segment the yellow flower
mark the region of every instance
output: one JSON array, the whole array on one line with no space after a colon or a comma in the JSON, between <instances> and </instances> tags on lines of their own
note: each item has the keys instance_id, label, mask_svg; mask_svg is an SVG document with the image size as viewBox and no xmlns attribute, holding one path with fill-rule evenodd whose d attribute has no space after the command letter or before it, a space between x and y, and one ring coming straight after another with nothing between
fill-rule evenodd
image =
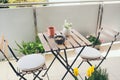
<instances>
[{"instance_id":1,"label":"yellow flower","mask_svg":"<svg viewBox=\"0 0 120 80\"><path fill-rule=\"evenodd\" d=\"M87 76L90 77L92 73L91 74L91 70L90 67L87 71Z\"/></svg>"},{"instance_id":2,"label":"yellow flower","mask_svg":"<svg viewBox=\"0 0 120 80\"><path fill-rule=\"evenodd\" d=\"M78 76L79 72L78 68L74 68L73 71L74 75L77 76Z\"/></svg>"},{"instance_id":3,"label":"yellow flower","mask_svg":"<svg viewBox=\"0 0 120 80\"><path fill-rule=\"evenodd\" d=\"M88 77L90 77L94 71L95 66L94 68L94 66L90 66L87 71L87 73L86 73Z\"/></svg>"},{"instance_id":4,"label":"yellow flower","mask_svg":"<svg viewBox=\"0 0 120 80\"><path fill-rule=\"evenodd\" d=\"M95 72L94 71L94 68L96 67L92 66L90 67L91 69L91 73Z\"/></svg>"}]
</instances>

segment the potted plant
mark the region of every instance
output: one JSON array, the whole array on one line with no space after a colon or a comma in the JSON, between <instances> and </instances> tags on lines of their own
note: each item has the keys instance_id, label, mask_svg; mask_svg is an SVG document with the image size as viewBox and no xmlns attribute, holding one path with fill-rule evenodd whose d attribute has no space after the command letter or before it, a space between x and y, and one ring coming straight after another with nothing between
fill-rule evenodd
<instances>
[{"instance_id":1,"label":"potted plant","mask_svg":"<svg viewBox=\"0 0 120 80\"><path fill-rule=\"evenodd\" d=\"M109 80L107 70L105 69L97 68L99 69L94 69L94 67L92 65L89 69L88 67L87 73L87 77L85 77L85 80Z\"/></svg>"},{"instance_id":2,"label":"potted plant","mask_svg":"<svg viewBox=\"0 0 120 80\"><path fill-rule=\"evenodd\" d=\"M65 36L69 36L70 34L71 29L72 25L72 23L67 22L67 20L64 21L63 29L63 33Z\"/></svg>"},{"instance_id":3,"label":"potted plant","mask_svg":"<svg viewBox=\"0 0 120 80\"><path fill-rule=\"evenodd\" d=\"M49 26L48 29L48 33L49 37L54 37L55 33L55 29L54 26Z\"/></svg>"},{"instance_id":4,"label":"potted plant","mask_svg":"<svg viewBox=\"0 0 120 80\"><path fill-rule=\"evenodd\" d=\"M17 47L18 45L18 49L14 49L16 50L20 53L27 55L28 54L39 53L43 53L44 51L44 49L42 45L38 39L37 40L32 42L30 41L31 42L26 42L22 41L21 44L19 44L16 42Z\"/></svg>"},{"instance_id":5,"label":"potted plant","mask_svg":"<svg viewBox=\"0 0 120 80\"><path fill-rule=\"evenodd\" d=\"M90 35L86 37L88 38L87 39L94 45L95 45L95 48L99 50L100 48L101 43L102 43L100 39L97 40L97 37L93 36L95 35Z\"/></svg>"}]
</instances>

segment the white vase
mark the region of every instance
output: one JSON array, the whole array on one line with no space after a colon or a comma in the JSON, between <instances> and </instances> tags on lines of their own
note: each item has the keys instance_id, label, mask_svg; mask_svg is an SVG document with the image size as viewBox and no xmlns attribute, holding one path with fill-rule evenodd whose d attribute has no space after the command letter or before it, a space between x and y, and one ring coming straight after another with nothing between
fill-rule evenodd
<instances>
[{"instance_id":1,"label":"white vase","mask_svg":"<svg viewBox=\"0 0 120 80\"><path fill-rule=\"evenodd\" d=\"M66 29L68 28L63 28L63 34L66 36L70 36L71 30L70 28Z\"/></svg>"}]
</instances>

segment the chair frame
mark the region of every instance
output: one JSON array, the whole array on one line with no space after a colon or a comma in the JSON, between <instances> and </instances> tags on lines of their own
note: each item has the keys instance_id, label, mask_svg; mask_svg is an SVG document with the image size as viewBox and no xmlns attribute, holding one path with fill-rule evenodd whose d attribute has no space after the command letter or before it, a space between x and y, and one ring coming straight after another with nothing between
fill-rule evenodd
<instances>
[{"instance_id":1,"label":"chair frame","mask_svg":"<svg viewBox=\"0 0 120 80\"><path fill-rule=\"evenodd\" d=\"M45 66L44 64L43 67L41 67L38 69L33 70L29 71L23 71L25 72L18 70L20 69L16 69L11 62L7 56L6 54L5 56L5 52L0 48L0 51L8 62L10 66L15 73L16 75L20 77L19 80L23 80L21 79L26 80L27 80L24 76L27 74L32 73L34 76L33 80L35 80L37 77L39 80L43 80L43 79L39 77L39 75L43 69L44 65ZM9 50L12 54L13 57L15 58L16 62L19 60L16 56L12 49L8 44L7 46ZM5 43L6 43L6 40L2 41ZM47 76L48 80L49 80L48 74ZM4 37L3 38L4 40ZM36 73L37 72L39 73Z\"/></svg>"},{"instance_id":2,"label":"chair frame","mask_svg":"<svg viewBox=\"0 0 120 80\"><path fill-rule=\"evenodd\" d=\"M113 32L117 34L114 35L114 40L112 40L110 45L104 57L102 57L101 61L99 63L95 68L95 69L99 69L98 68L106 58L108 54L111 49L113 44L117 39L117 38L120 33L118 32ZM98 35L95 42L92 46L94 48L96 43L100 36L103 29L104 28L100 28L100 32L99 30ZM84 61L85 61L91 66L93 65L91 64L89 59L83 59L79 65L78 64L78 68L81 66ZM94 59L96 60L100 60L100 58L98 59Z\"/></svg>"}]
</instances>

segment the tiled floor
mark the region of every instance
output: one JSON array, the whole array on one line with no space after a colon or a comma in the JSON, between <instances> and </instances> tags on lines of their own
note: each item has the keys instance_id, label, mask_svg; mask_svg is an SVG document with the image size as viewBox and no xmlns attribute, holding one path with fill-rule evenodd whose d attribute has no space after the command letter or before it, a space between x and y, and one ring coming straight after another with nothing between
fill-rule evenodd
<instances>
[{"instance_id":1,"label":"tiled floor","mask_svg":"<svg viewBox=\"0 0 120 80\"><path fill-rule=\"evenodd\" d=\"M102 68L106 68L108 73L109 73L109 80L120 80L120 76L119 78L120 72L120 50L114 50L112 51L111 51L108 57L103 63L101 66ZM65 72L66 71L64 67L60 64L58 60L55 60L55 61L48 73L50 80L61 80L61 79ZM0 63L0 80L19 80L18 78L11 69L7 62L5 61L1 62ZM86 71L89 66L88 64L84 63L83 64L79 69L80 73L80 75L83 77L83 79L86 73ZM74 58L75 55L73 50L69 51L68 52L69 57L68 59L70 64ZM49 65L54 56L50 54L48 54L44 57L46 57L46 62L47 66ZM65 80L74 80L72 76L69 73L65 78ZM75 64L74 67L75 67L80 63L81 59L79 58ZM30 78L27 80L32 80L32 75L29 75L26 77ZM47 80L46 76L42 79ZM11 61L16 65L14 60ZM92 62L96 64L98 63L96 62ZM80 78L79 80L81 80ZM103 53L104 55L104 52Z\"/></svg>"}]
</instances>

